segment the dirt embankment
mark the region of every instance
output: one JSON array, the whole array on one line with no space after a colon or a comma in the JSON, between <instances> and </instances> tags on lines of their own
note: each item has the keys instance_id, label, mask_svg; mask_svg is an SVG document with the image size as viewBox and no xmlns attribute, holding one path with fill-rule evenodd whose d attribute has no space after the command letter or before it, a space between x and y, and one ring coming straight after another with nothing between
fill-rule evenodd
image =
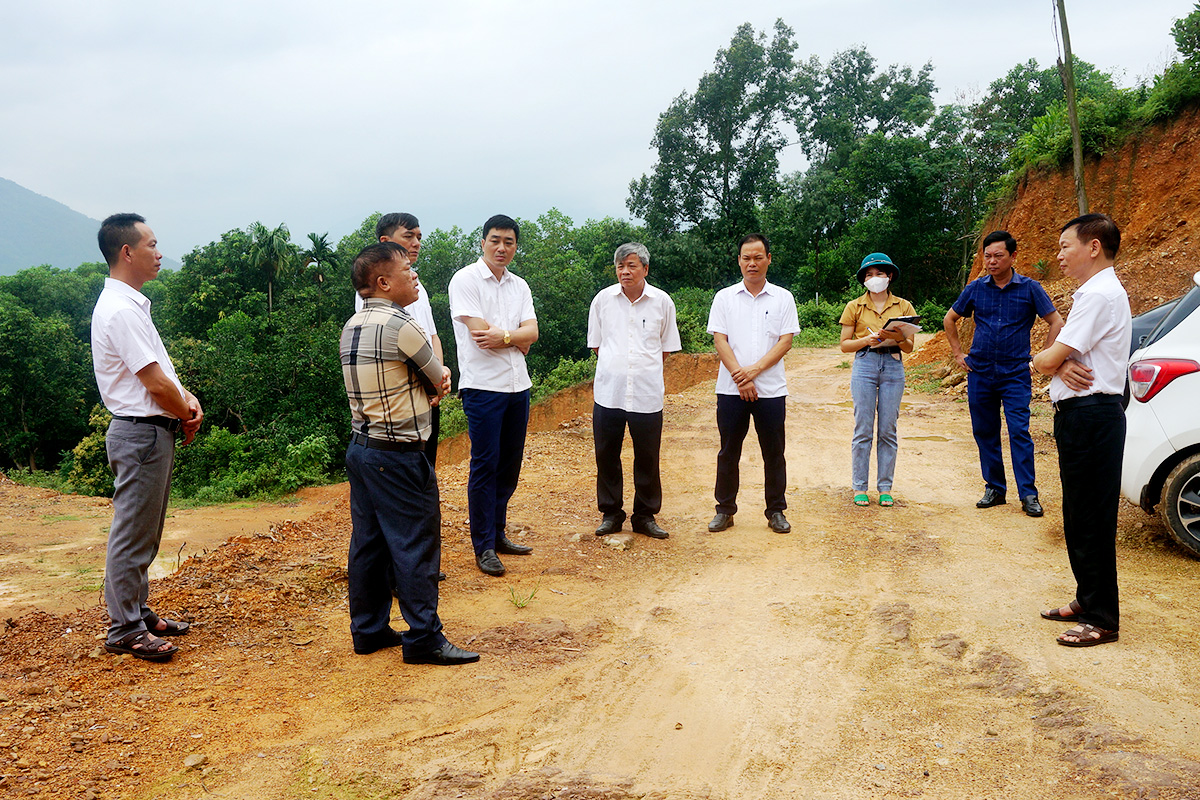
<instances>
[{"instance_id":1,"label":"dirt embankment","mask_svg":"<svg viewBox=\"0 0 1200 800\"><path fill-rule=\"evenodd\" d=\"M1165 124L1153 126L1126 141L1120 149L1085 163L1085 183L1091 211L1110 214L1123 233L1116 271L1129 294L1134 315L1181 295L1190 288L1192 275L1200 269L1200 108ZM1020 182L1015 196L1001 205L982 227L984 233L999 229L1008 230L1019 242L1017 271L1041 281L1061 313L1069 312L1075 282L1065 279L1056 264L1057 243L1060 226L1078 213L1073 174L1070 168L1034 170ZM943 335L937 336L912 363L926 363L949 359L951 353ZM1035 353L1044 338L1044 327L1040 322L1031 335ZM977 248L970 275L973 280L982 273L982 258ZM969 321L960 324L967 345L973 328ZM926 322L930 331L940 327L941 320Z\"/></svg>"}]
</instances>

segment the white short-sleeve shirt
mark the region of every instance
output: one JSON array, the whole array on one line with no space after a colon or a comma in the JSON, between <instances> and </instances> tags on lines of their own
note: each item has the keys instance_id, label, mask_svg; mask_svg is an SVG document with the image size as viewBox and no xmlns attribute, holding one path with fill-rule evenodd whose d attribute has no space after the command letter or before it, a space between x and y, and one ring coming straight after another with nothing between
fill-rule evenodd
<instances>
[{"instance_id":1,"label":"white short-sleeve shirt","mask_svg":"<svg viewBox=\"0 0 1200 800\"><path fill-rule=\"evenodd\" d=\"M141 417L170 415L156 402L136 373L153 363L158 363L163 372L178 388L182 398L184 390L150 315L151 300L125 282L107 277L92 315L91 328L93 365L98 388L104 405L115 416Z\"/></svg>"},{"instance_id":2,"label":"white short-sleeve shirt","mask_svg":"<svg viewBox=\"0 0 1200 800\"><path fill-rule=\"evenodd\" d=\"M598 359L593 388L595 402L602 407L636 413L654 413L662 410L665 390L663 374L663 352L680 351L681 345L676 323L676 307L667 293L646 283L640 297L631 303L618 284L603 289L593 299L589 313L587 341L588 348L598 348Z\"/></svg>"},{"instance_id":3,"label":"white short-sleeve shirt","mask_svg":"<svg viewBox=\"0 0 1200 800\"><path fill-rule=\"evenodd\" d=\"M1057 376L1052 378L1049 389L1050 400L1054 402L1068 398L1097 394L1123 395L1125 389L1126 371L1132 335L1130 306L1127 293L1111 267L1100 271L1083 283L1073 295L1073 303L1065 324L1055 340L1077 351L1073 358L1092 370L1093 384L1084 391L1074 392Z\"/></svg>"},{"instance_id":4,"label":"white short-sleeve shirt","mask_svg":"<svg viewBox=\"0 0 1200 800\"><path fill-rule=\"evenodd\" d=\"M524 356L516 346L482 350L474 341L464 321L468 317L480 318L501 329L515 331L523 321L536 319L531 292L526 281L505 268L499 281L484 261L481 259L456 271L448 286L449 305L455 337L460 375L458 387L510 393L520 392L532 388Z\"/></svg>"},{"instance_id":5,"label":"white short-sleeve shirt","mask_svg":"<svg viewBox=\"0 0 1200 800\"><path fill-rule=\"evenodd\" d=\"M434 321L429 297L424 285L418 282L418 300L402 308L411 315L426 334L431 337L438 335ZM355 312L361 311L364 304L362 296L355 292Z\"/></svg>"},{"instance_id":6,"label":"white short-sleeve shirt","mask_svg":"<svg viewBox=\"0 0 1200 800\"><path fill-rule=\"evenodd\" d=\"M726 335L738 363L744 366L755 363L777 344L781 336L798 333L800 329L796 306L792 294L787 290L767 282L757 296L750 294L743 281L719 291L714 298L707 326L709 334L721 333ZM779 397L788 395L783 358L754 379L759 398ZM716 394L739 395L738 387L723 362L719 369L716 387Z\"/></svg>"}]
</instances>

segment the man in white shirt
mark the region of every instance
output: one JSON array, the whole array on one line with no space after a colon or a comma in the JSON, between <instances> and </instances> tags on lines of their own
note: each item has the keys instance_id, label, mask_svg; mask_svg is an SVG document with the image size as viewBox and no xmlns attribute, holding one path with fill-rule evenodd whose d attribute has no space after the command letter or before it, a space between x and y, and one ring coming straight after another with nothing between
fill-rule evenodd
<instances>
[{"instance_id":1,"label":"man in white shirt","mask_svg":"<svg viewBox=\"0 0 1200 800\"><path fill-rule=\"evenodd\" d=\"M1066 606L1041 612L1046 619L1079 623L1057 637L1058 644L1081 648L1118 640L1119 612L1115 541L1126 424L1122 402L1132 332L1129 299L1113 268L1120 243L1120 231L1108 215L1088 214L1073 219L1061 229L1058 259L1063 274L1081 283L1064 326L1055 342L1032 359L1035 370L1052 377L1049 394L1055 408L1054 431L1058 450L1063 499L1064 535L1071 567L1077 583L1076 598Z\"/></svg>"},{"instance_id":2,"label":"man in white shirt","mask_svg":"<svg viewBox=\"0 0 1200 800\"><path fill-rule=\"evenodd\" d=\"M139 214L116 214L105 219L98 233L98 242L110 272L93 312L91 333L94 369L100 396L113 417L106 435L106 450L116 480L112 504L114 513L107 544L104 591L110 623L105 645L106 650L150 661L167 661L179 648L156 634L176 636L188 633L190 624L158 617L148 606L148 569L157 554L165 520L177 432L183 431L185 445L192 441L204 416L197 398L182 387L150 315L150 301L139 290L158 275L162 258L154 234Z\"/></svg>"},{"instance_id":3,"label":"man in white shirt","mask_svg":"<svg viewBox=\"0 0 1200 800\"><path fill-rule=\"evenodd\" d=\"M533 548L512 542L507 535L507 506L518 484L529 413L531 383L524 357L539 335L529 284L506 268L515 256L519 239L519 225L509 217L496 214L483 225L482 258L456 272L449 283L448 294L460 368L460 396L467 419L471 448L468 500L471 534L478 567L486 574L500 577L506 570L497 553L525 555Z\"/></svg>"},{"instance_id":4,"label":"man in white shirt","mask_svg":"<svg viewBox=\"0 0 1200 800\"><path fill-rule=\"evenodd\" d=\"M635 532L663 540L670 535L654 521L663 501L659 466L665 389L662 366L667 352L681 350L674 303L669 295L646 282L650 257L647 248L638 242L621 245L613 255L618 283L597 293L589 310L587 344L598 356L593 392L593 429L597 470L597 499L603 520L595 532L598 537L620 531L624 521L621 451L627 425L634 450L633 474L635 491L631 524Z\"/></svg>"},{"instance_id":5,"label":"man in white shirt","mask_svg":"<svg viewBox=\"0 0 1200 800\"><path fill-rule=\"evenodd\" d=\"M784 514L786 507L785 415L787 388L782 358L790 350L794 334L800 331L795 302L790 292L765 280L771 261L768 238L760 234L748 234L739 242L739 265L744 281L719 291L714 298L707 327L721 362L717 383L717 422L721 440L715 489L716 513L708 527L712 533L732 527L740 478L739 465L743 441L753 418L764 462L766 515L770 529L783 534L792 529Z\"/></svg>"}]
</instances>

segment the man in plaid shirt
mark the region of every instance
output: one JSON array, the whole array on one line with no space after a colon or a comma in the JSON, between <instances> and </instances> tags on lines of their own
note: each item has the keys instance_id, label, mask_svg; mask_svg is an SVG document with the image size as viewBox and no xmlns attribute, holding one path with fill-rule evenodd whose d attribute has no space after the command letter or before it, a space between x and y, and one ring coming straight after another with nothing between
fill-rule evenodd
<instances>
[{"instance_id":1,"label":"man in plaid shirt","mask_svg":"<svg viewBox=\"0 0 1200 800\"><path fill-rule=\"evenodd\" d=\"M451 665L477 661L480 655L457 648L445 638L437 611L441 545L438 489L433 467L424 451L431 432L431 408L449 388L449 371L436 359L429 336L403 308L417 300L417 286L406 249L388 241L363 248L352 266L352 283L364 301L363 308L347 321L340 339L340 355L354 431L346 454L353 528L349 549L348 572L351 631L356 654L367 654L400 644L405 662ZM391 596L386 572L389 563L395 570L398 605L410 630L400 634L390 627Z\"/></svg>"}]
</instances>

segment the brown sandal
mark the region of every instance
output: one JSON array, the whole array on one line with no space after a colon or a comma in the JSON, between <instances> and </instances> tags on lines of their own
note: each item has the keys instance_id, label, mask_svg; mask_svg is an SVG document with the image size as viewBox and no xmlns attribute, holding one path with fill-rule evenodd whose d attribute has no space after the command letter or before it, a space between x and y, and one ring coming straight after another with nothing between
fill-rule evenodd
<instances>
[{"instance_id":1,"label":"brown sandal","mask_svg":"<svg viewBox=\"0 0 1200 800\"><path fill-rule=\"evenodd\" d=\"M1060 613L1062 609L1061 607L1042 611L1041 616L1042 618L1054 621L1077 621L1082 608L1076 600L1072 600L1067 607L1073 612L1067 616Z\"/></svg>"},{"instance_id":2,"label":"brown sandal","mask_svg":"<svg viewBox=\"0 0 1200 800\"><path fill-rule=\"evenodd\" d=\"M1056 640L1058 644L1070 647L1088 647L1117 641L1119 637L1119 632L1114 630L1107 630L1085 623L1081 623L1059 635ZM1065 635L1075 637L1076 641L1064 639Z\"/></svg>"}]
</instances>

